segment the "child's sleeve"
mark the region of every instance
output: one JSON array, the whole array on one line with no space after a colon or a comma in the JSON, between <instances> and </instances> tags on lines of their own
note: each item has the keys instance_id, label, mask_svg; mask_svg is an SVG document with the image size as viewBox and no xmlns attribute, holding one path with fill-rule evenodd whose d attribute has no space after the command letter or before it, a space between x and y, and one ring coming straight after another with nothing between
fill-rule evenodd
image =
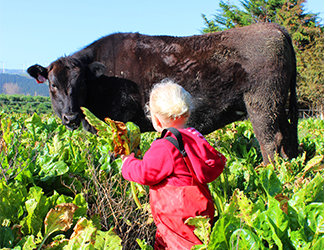
<instances>
[{"instance_id":1,"label":"child's sleeve","mask_svg":"<svg viewBox=\"0 0 325 250\"><path fill-rule=\"evenodd\" d=\"M173 159L171 153L166 146L162 141L155 141L150 148L145 154L142 160L137 159L132 156L128 157L124 162L122 168L122 174L124 178L130 181L136 182L143 185L154 185L159 183L173 173Z\"/></svg>"}]
</instances>

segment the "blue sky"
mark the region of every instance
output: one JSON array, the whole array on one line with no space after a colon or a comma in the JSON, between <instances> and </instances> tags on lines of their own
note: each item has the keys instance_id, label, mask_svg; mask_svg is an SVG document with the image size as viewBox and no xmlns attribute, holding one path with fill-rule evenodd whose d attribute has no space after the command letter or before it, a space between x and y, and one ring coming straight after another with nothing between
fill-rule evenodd
<instances>
[{"instance_id":1,"label":"blue sky","mask_svg":"<svg viewBox=\"0 0 325 250\"><path fill-rule=\"evenodd\" d=\"M92 0L57 0L53 1L41 0L0 0L0 73L3 67L7 69L24 69L36 63L47 66L53 61L62 56L69 55L101 37L116 32L138 32L151 35L162 35L185 36L199 34L204 27L204 23L201 14L205 14L211 20L219 6L219 0L162 0L158 1L148 0ZM308 0L305 6L306 12L319 13L323 24L324 8L324 0ZM231 3L238 4L239 0L230 0Z\"/></svg>"}]
</instances>

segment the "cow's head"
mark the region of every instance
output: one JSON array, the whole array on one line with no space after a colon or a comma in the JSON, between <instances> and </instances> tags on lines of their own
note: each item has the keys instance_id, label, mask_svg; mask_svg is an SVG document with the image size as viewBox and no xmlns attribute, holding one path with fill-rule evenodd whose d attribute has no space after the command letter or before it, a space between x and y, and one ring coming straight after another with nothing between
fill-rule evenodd
<instances>
[{"instance_id":1,"label":"cow's head","mask_svg":"<svg viewBox=\"0 0 325 250\"><path fill-rule=\"evenodd\" d=\"M63 57L51 63L49 67L45 68L39 65L34 65L28 68L27 71L31 76L35 78L38 83L44 83L47 79L49 83L49 90L53 108L55 112L61 119L64 125L71 129L75 129L79 127L81 120L85 126L84 120L80 108L85 104L87 97L87 84L94 79L99 77L104 74L105 67L102 63L94 62L90 64L86 64L78 59L71 57Z\"/></svg>"}]
</instances>

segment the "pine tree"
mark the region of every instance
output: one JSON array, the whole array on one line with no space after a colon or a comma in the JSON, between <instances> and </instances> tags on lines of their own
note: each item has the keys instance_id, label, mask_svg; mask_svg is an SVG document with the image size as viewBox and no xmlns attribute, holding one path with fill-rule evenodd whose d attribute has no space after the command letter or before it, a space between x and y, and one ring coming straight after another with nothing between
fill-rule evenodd
<instances>
[{"instance_id":1,"label":"pine tree","mask_svg":"<svg viewBox=\"0 0 325 250\"><path fill-rule=\"evenodd\" d=\"M324 101L324 28L317 21L317 15L309 13L304 13L303 8L303 4L307 1L303 0L297 0L295 1L287 1L277 13L277 21L288 30L292 38L294 47L296 52L298 79L298 91L297 89L299 103L305 108L319 109L323 109Z\"/></svg>"}]
</instances>

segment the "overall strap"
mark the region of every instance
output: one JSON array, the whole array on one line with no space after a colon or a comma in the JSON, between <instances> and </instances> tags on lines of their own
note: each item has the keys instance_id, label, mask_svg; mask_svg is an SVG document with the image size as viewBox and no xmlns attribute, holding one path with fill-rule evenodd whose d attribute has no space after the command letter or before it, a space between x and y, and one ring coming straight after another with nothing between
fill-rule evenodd
<instances>
[{"instance_id":1,"label":"overall strap","mask_svg":"<svg viewBox=\"0 0 325 250\"><path fill-rule=\"evenodd\" d=\"M200 185L201 184L198 179L194 171L193 167L187 154L184 148L184 146L181 133L175 128L172 127L164 129L161 135L161 138L163 138L169 141L170 142L179 150L183 157L185 164L188 168L195 182ZM170 131L176 138L176 139L171 136L163 137L166 135L167 131Z\"/></svg>"},{"instance_id":2,"label":"overall strap","mask_svg":"<svg viewBox=\"0 0 325 250\"><path fill-rule=\"evenodd\" d=\"M164 129L161 135L161 138L163 138L167 140L173 144L181 153L183 157L186 157L187 155L186 151L185 151L183 142L181 133L175 128L172 127ZM163 137L166 135L167 131L170 131L176 138L176 139L170 136L169 136L165 138Z\"/></svg>"}]
</instances>

